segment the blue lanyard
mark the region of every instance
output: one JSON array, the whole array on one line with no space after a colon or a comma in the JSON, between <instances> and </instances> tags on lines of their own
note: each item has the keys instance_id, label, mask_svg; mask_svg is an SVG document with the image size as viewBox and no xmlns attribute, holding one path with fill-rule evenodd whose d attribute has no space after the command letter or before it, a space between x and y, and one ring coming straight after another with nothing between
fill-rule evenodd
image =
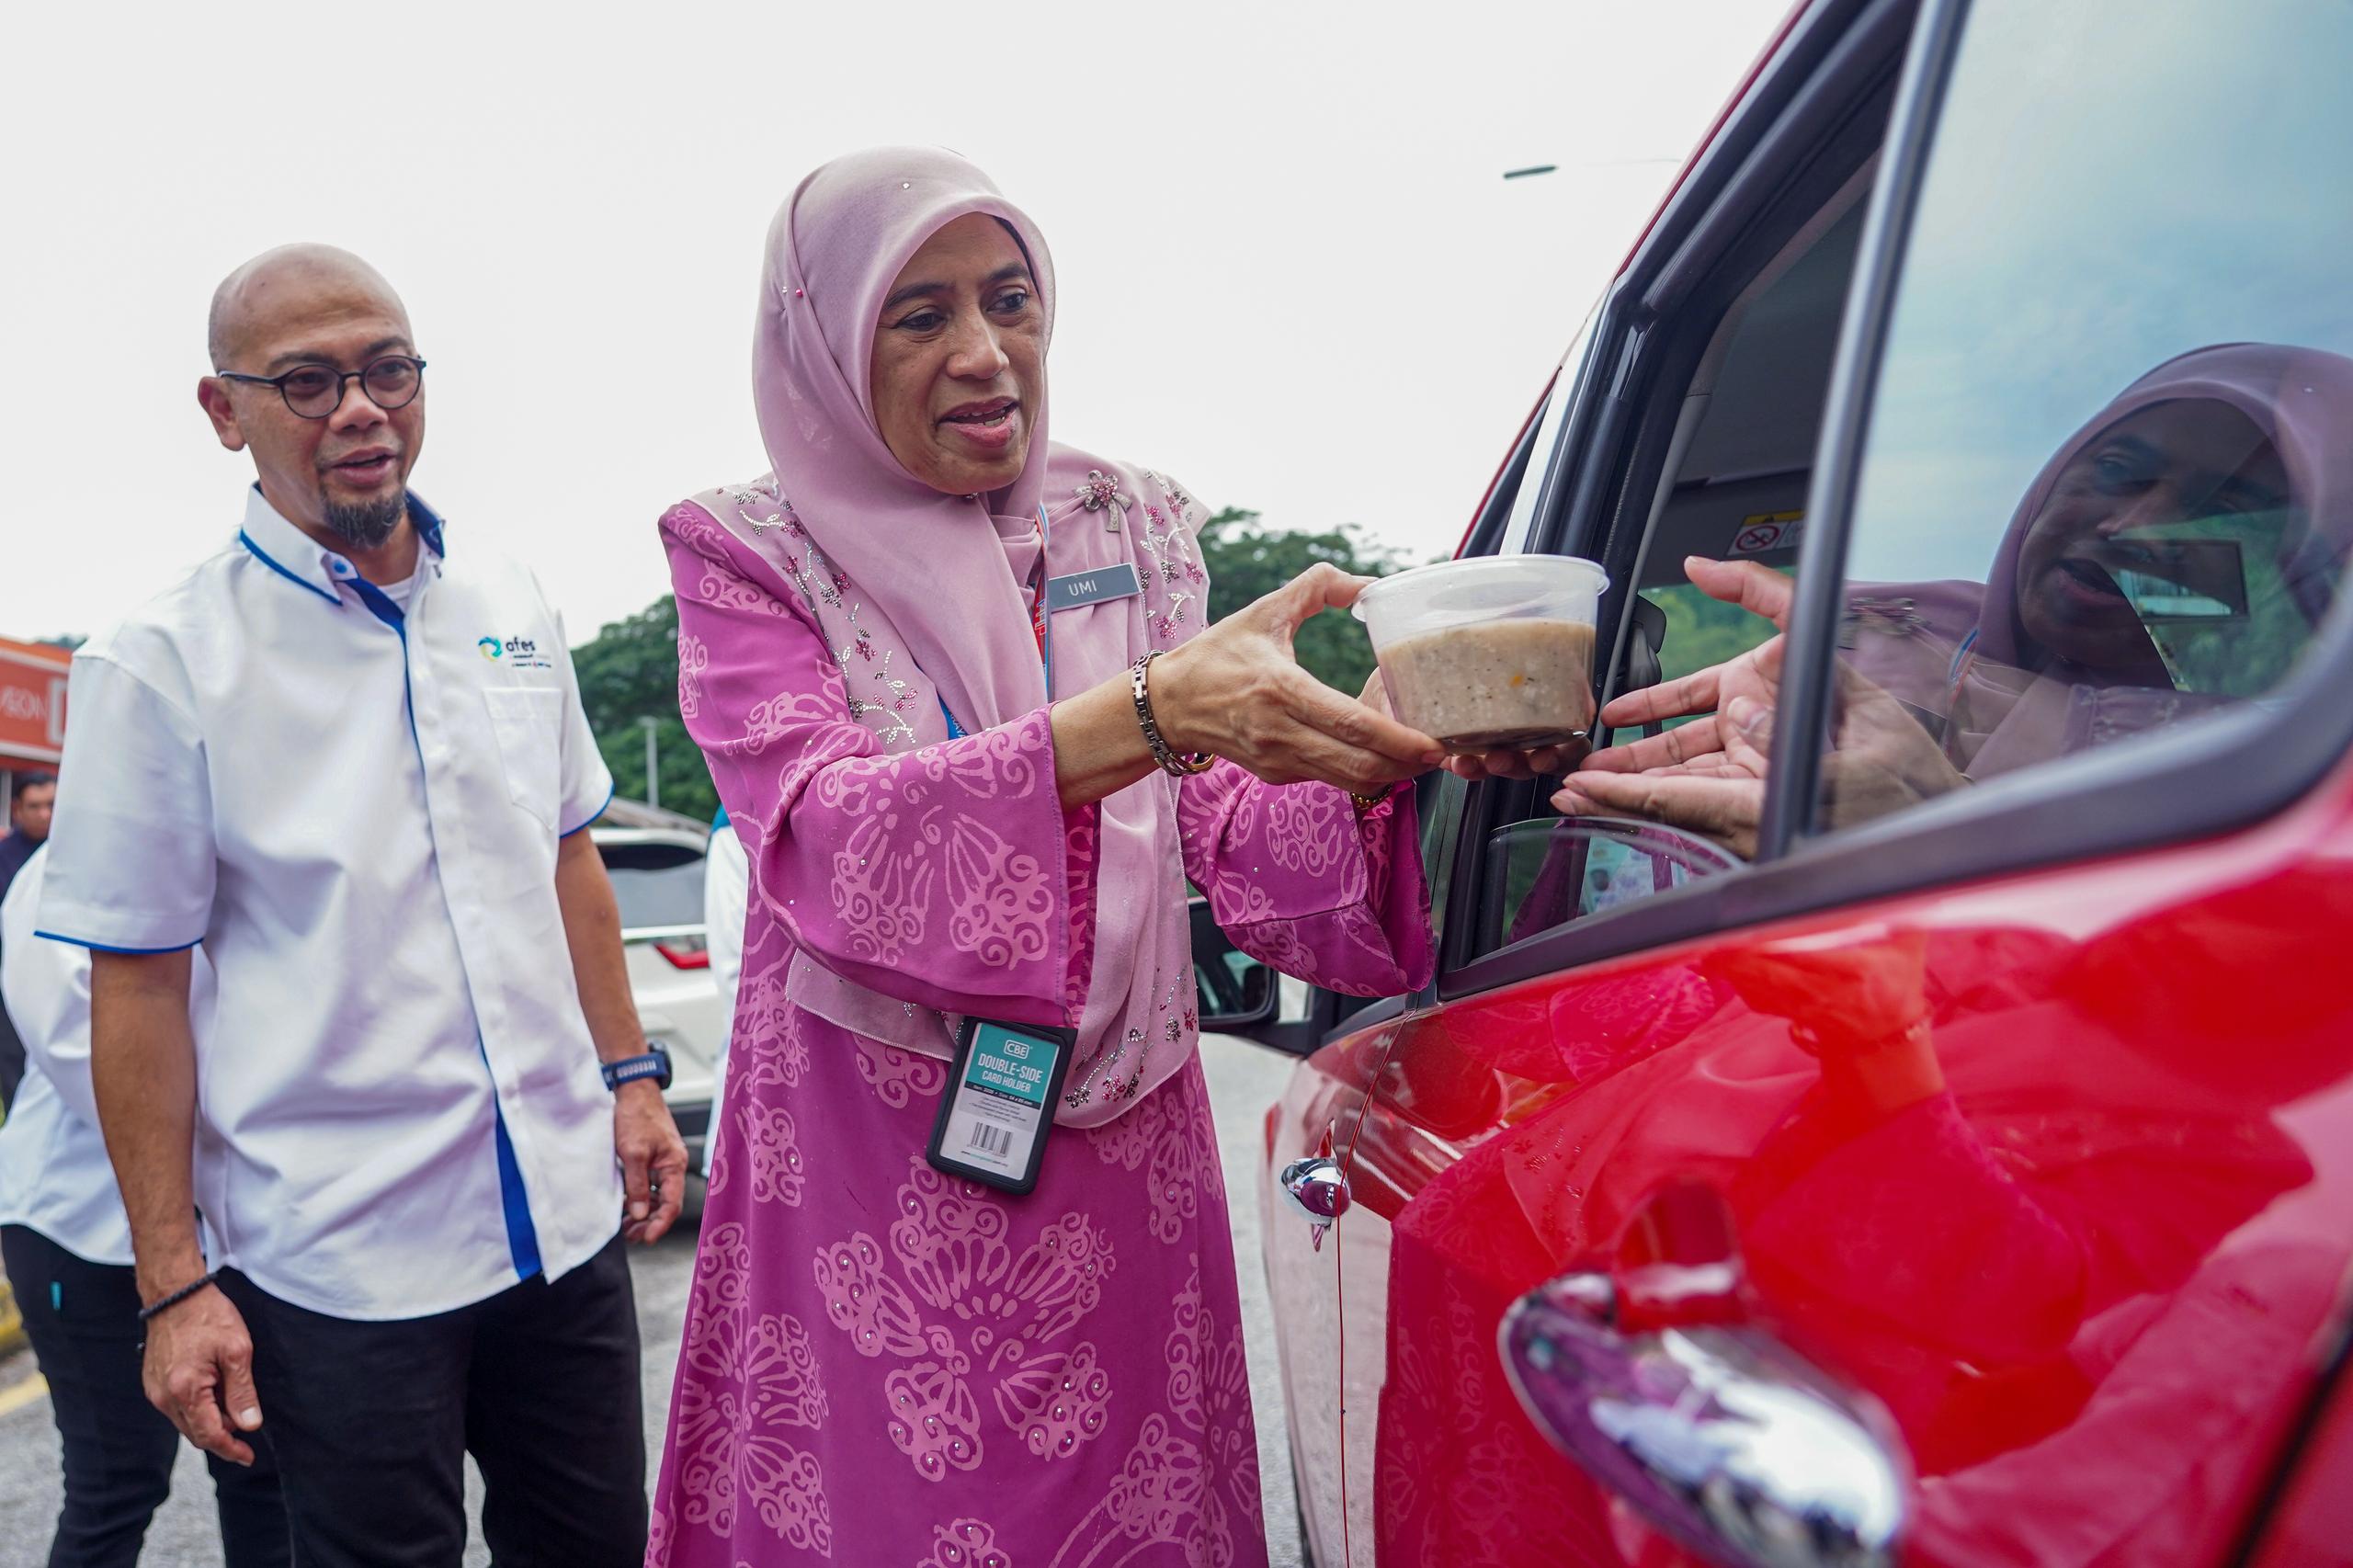
<instances>
[{"instance_id":1,"label":"blue lanyard","mask_svg":"<svg viewBox=\"0 0 2353 1568\"><path fill-rule=\"evenodd\" d=\"M1048 577L1046 569L1049 526L1045 508L1041 501L1038 512L1040 532L1040 553L1036 574L1035 602L1041 665L1048 699L1051 701L1052 672L1051 647L1051 608L1045 603ZM950 741L964 738L968 733L941 695L939 704Z\"/></svg>"}]
</instances>

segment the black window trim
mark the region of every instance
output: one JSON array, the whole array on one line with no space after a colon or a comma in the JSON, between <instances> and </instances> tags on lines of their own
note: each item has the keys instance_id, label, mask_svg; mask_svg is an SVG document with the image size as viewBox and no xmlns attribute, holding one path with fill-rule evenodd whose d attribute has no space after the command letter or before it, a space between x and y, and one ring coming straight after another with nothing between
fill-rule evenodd
<instances>
[{"instance_id":1,"label":"black window trim","mask_svg":"<svg viewBox=\"0 0 2353 1568\"><path fill-rule=\"evenodd\" d=\"M1765 849L1780 852L1745 870L1658 895L1599 921L1537 935L1439 976L1438 999L1449 1000L1607 960L1762 924L2144 849L2191 845L2279 816L2343 766L2353 741L2353 706L2341 699L2353 676L2353 617L2339 613L2290 678L2266 701L2200 720L2194 742L2176 733L2144 736L1995 780L1824 838L1798 836L1814 797L1819 754L1802 746L1768 794ZM1802 550L1781 719L1785 733L1821 735L1870 392L1876 384L1902 252L1967 11L1968 0L1924 0L1859 255L1855 282L1833 372L1810 509L1815 521Z\"/></svg>"},{"instance_id":2,"label":"black window trim","mask_svg":"<svg viewBox=\"0 0 2353 1568\"><path fill-rule=\"evenodd\" d=\"M1836 613L1852 531L1852 514L1872 390L1876 388L1907 242L1968 8L1967 0L1927 0L1918 21L1873 199L1859 244L1856 270L1834 364L1808 504L1812 520L1799 554L1797 591L1784 661L1783 696L1775 726L1786 736L1825 734L1826 698L1840 618ZM1811 745L1781 746L1757 834L1759 859L1779 859L1795 844L1815 795L1819 759Z\"/></svg>"},{"instance_id":3,"label":"black window trim","mask_svg":"<svg viewBox=\"0 0 2353 1568\"><path fill-rule=\"evenodd\" d=\"M1626 438L1628 423L1640 411L1634 401L1645 335L1656 324L1648 301L1661 273L1729 223L1745 223L1774 200L1780 184L1751 177L1756 158L1780 156L1775 132L1790 117L1802 119L1826 91L1823 67L1854 52L1857 18L1907 8L1912 0L1823 0L1790 28L1779 49L1669 197L1644 241L1596 309L1579 364L1563 364L1552 396L1571 399L1561 410L1560 434L1529 473L1540 475L1527 540L1504 543L1551 551L1592 532L1586 520L1611 491L1602 483L1608 467L1597 459ZM1493 781L1472 788L1451 852L1457 858L1439 947L1437 981L1415 1000L1424 1005L1448 994L1448 976L1483 960L1473 955L1482 849L1493 827L1524 816L1529 785ZM1605 623L1613 623L1628 589L1619 584L1602 605Z\"/></svg>"},{"instance_id":4,"label":"black window trim","mask_svg":"<svg viewBox=\"0 0 2353 1568\"><path fill-rule=\"evenodd\" d=\"M1622 513L1628 493L1617 454L1621 447L1643 446L1649 460L1664 460L1674 415L1663 430L1654 392L1662 380L1687 379L1711 334L1663 330L1662 310L1695 309L1714 320L1731 303L1725 275L1763 266L1787 239L1759 228L1790 207L1824 201L1861 161L1847 144L1853 116L1884 87L1892 62L1901 59L1915 0L1858 0L1817 8L1727 131L1710 176L1687 181L1677 199L1706 206L1661 222L1601 309L1578 397L1549 467L1530 547L1552 551L1580 544L1613 572L1613 585L1602 603L1603 624L1614 632L1631 594L1631 553L1640 546L1611 516L1610 538L1601 537L1605 506ZM1482 953L1478 921L1486 841L1495 827L1531 816L1533 784L1491 780L1473 789L1460 826L1434 1000L1484 987L1477 980L1501 954L1575 936L1574 926ZM1601 924L1617 928L1633 912L1626 910Z\"/></svg>"}]
</instances>

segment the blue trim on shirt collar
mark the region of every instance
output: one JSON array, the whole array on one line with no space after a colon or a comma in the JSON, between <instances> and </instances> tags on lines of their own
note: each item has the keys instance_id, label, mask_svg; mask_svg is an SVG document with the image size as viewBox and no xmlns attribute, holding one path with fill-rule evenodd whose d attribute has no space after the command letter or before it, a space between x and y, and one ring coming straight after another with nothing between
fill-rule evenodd
<instances>
[{"instance_id":1,"label":"blue trim on shirt collar","mask_svg":"<svg viewBox=\"0 0 2353 1568\"><path fill-rule=\"evenodd\" d=\"M340 608L343 601L270 557L241 527L238 537L243 545L269 570Z\"/></svg>"},{"instance_id":2,"label":"blue trim on shirt collar","mask_svg":"<svg viewBox=\"0 0 2353 1568\"><path fill-rule=\"evenodd\" d=\"M445 520L412 491L404 495L409 519L421 539L438 558L447 559ZM344 600L270 556L242 527L238 536L242 544L270 570L341 608ZM338 580L357 585L362 580L355 576ZM252 487L257 496L260 493L257 483Z\"/></svg>"},{"instance_id":3,"label":"blue trim on shirt collar","mask_svg":"<svg viewBox=\"0 0 2353 1568\"><path fill-rule=\"evenodd\" d=\"M421 538L438 557L446 558L444 521L435 511L412 492L406 497L410 520Z\"/></svg>"},{"instance_id":4,"label":"blue trim on shirt collar","mask_svg":"<svg viewBox=\"0 0 2353 1568\"><path fill-rule=\"evenodd\" d=\"M367 608L386 624L399 632L405 646L404 611L379 587L364 579L354 578L347 584ZM413 707L409 719L414 735L415 724ZM418 756L422 765L421 744Z\"/></svg>"},{"instance_id":5,"label":"blue trim on shirt collar","mask_svg":"<svg viewBox=\"0 0 2353 1568\"><path fill-rule=\"evenodd\" d=\"M608 785L608 795L594 813L574 827L562 831L560 838L567 839L590 826L604 814L617 794L617 785Z\"/></svg>"},{"instance_id":6,"label":"blue trim on shirt collar","mask_svg":"<svg viewBox=\"0 0 2353 1568\"><path fill-rule=\"evenodd\" d=\"M113 946L48 930L36 930L35 937L97 952L127 956L151 956L186 951L199 945L202 937L174 946L153 948L136 948Z\"/></svg>"}]
</instances>

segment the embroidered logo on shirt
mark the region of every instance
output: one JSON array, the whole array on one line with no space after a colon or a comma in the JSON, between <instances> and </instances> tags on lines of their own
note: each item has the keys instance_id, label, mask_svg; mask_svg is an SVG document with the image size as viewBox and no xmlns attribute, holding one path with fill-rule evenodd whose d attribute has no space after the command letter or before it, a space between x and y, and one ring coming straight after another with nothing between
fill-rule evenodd
<instances>
[{"instance_id":1,"label":"embroidered logo on shirt","mask_svg":"<svg viewBox=\"0 0 2353 1568\"><path fill-rule=\"evenodd\" d=\"M539 653L534 640L527 637L515 636L501 640L494 636L485 636L478 641L477 645L485 659L494 661L506 660L513 668L553 668L551 660Z\"/></svg>"}]
</instances>

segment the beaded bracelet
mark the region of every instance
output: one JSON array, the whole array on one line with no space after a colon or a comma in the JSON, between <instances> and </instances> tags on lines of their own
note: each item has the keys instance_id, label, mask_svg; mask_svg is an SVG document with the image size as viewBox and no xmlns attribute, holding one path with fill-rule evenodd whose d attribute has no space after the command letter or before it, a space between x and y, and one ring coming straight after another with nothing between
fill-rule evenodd
<instances>
[{"instance_id":1,"label":"beaded bracelet","mask_svg":"<svg viewBox=\"0 0 2353 1568\"><path fill-rule=\"evenodd\" d=\"M152 1303L142 1306L137 1312L136 1321L143 1324L168 1309L190 1298L217 1281L217 1271L209 1271L197 1279L168 1293Z\"/></svg>"},{"instance_id":2,"label":"beaded bracelet","mask_svg":"<svg viewBox=\"0 0 2353 1568\"><path fill-rule=\"evenodd\" d=\"M1208 770L1217 759L1206 751L1181 755L1172 751L1160 732L1148 697L1148 666L1162 652L1156 649L1139 657L1131 666L1131 694L1137 718L1154 761L1165 772L1180 777L1199 774Z\"/></svg>"}]
</instances>

